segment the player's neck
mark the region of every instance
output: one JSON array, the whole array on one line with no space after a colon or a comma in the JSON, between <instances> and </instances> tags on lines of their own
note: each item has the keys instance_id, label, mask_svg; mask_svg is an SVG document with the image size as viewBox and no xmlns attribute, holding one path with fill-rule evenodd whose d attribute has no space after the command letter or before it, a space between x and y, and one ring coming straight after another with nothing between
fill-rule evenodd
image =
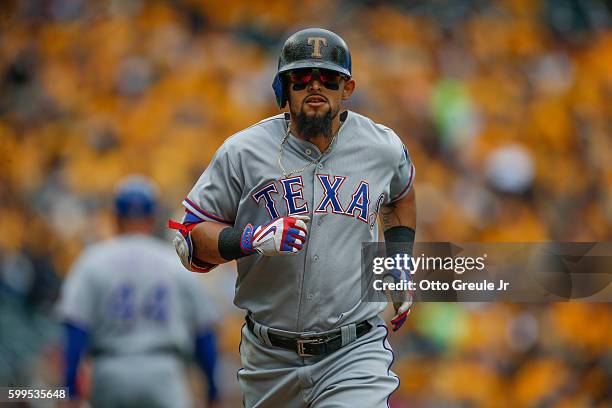
<instances>
[{"instance_id":1,"label":"player's neck","mask_svg":"<svg viewBox=\"0 0 612 408\"><path fill-rule=\"evenodd\" d=\"M117 232L122 235L140 234L149 235L153 233L154 227L154 220L147 218L143 219L121 219L117 220Z\"/></svg>"},{"instance_id":2,"label":"player's neck","mask_svg":"<svg viewBox=\"0 0 612 408\"><path fill-rule=\"evenodd\" d=\"M332 120L332 137L327 137L322 134L306 138L306 137L299 133L298 133L296 124L293 122L291 122L290 127L291 133L300 139L308 141L313 144L318 148L320 152L325 152L329 146L332 140L334 135L338 132L341 125L338 114Z\"/></svg>"}]
</instances>

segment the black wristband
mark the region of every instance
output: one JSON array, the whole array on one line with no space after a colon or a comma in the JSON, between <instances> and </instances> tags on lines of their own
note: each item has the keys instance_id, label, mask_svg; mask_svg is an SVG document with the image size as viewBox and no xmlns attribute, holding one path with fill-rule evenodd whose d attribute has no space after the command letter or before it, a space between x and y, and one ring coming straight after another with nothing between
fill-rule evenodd
<instances>
[{"instance_id":1,"label":"black wristband","mask_svg":"<svg viewBox=\"0 0 612 408\"><path fill-rule=\"evenodd\" d=\"M399 253L404 253L412 255L415 236L415 230L412 228L404 226L395 226L384 232L385 241L387 244L387 257Z\"/></svg>"},{"instance_id":2,"label":"black wristband","mask_svg":"<svg viewBox=\"0 0 612 408\"><path fill-rule=\"evenodd\" d=\"M243 252L241 248L242 231L232 227L227 227L220 232L218 242L218 249L221 256L228 261L237 259L249 255Z\"/></svg>"}]
</instances>

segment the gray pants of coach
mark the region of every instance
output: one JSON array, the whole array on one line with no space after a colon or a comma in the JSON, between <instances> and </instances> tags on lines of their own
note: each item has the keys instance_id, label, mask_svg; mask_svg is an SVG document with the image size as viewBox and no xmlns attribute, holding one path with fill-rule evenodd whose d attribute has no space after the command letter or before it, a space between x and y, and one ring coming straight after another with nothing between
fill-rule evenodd
<instances>
[{"instance_id":1,"label":"gray pants of coach","mask_svg":"<svg viewBox=\"0 0 612 408\"><path fill-rule=\"evenodd\" d=\"M271 346L265 336L265 330L254 330L262 335L256 336L244 325L242 329L242 337L240 351L243 368L238 371L238 378L243 394L244 405L248 408L281 407L338 408L344 407L357 408L363 407L376 408L388 407L388 398L399 385L399 379L390 369L393 359L393 353L387 341L387 329L382 319L377 317L369 320L373 327L369 332L329 355L322 357L301 357L295 352Z\"/></svg>"},{"instance_id":2,"label":"gray pants of coach","mask_svg":"<svg viewBox=\"0 0 612 408\"><path fill-rule=\"evenodd\" d=\"M189 391L186 385L184 374L184 364L180 358L169 353L156 354L119 356L107 356L96 358L94 362L93 373L93 386L91 403L94 408L140 408L144 407L151 408L187 408L192 406Z\"/></svg>"}]
</instances>

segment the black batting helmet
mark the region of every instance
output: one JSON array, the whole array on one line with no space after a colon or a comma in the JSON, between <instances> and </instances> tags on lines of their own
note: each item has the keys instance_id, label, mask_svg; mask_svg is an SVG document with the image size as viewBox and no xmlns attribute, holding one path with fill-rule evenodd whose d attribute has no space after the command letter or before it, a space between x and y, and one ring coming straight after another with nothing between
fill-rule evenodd
<instances>
[{"instance_id":1,"label":"black batting helmet","mask_svg":"<svg viewBox=\"0 0 612 408\"><path fill-rule=\"evenodd\" d=\"M343 39L331 31L320 28L309 28L296 32L285 41L279 58L277 71L272 86L276 96L277 103L280 108L284 107L287 100L282 79L282 74L294 69L305 68L323 68L335 71L347 76L351 77L351 58L349 48Z\"/></svg>"}]
</instances>

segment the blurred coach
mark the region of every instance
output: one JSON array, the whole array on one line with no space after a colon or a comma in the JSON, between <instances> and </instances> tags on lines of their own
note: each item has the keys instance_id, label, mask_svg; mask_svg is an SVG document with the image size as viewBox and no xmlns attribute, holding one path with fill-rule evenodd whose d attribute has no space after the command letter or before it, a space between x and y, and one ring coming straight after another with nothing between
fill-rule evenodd
<instances>
[{"instance_id":1,"label":"blurred coach","mask_svg":"<svg viewBox=\"0 0 612 408\"><path fill-rule=\"evenodd\" d=\"M169 244L152 236L155 221L156 189L144 176L130 176L118 185L115 197L115 213L119 234L116 238L93 245L85 250L73 266L64 285L59 306L60 315L65 327L65 365L64 380L72 400L78 402L82 397L76 382L78 367L84 352L89 353L93 360L93 371L91 404L96 407L188 407L192 404L185 378L185 363L194 354L208 381L208 397L211 404L217 400L218 394L215 382L216 341L212 328L217 318L211 300L202 289L197 277L183 269Z\"/></svg>"}]
</instances>

